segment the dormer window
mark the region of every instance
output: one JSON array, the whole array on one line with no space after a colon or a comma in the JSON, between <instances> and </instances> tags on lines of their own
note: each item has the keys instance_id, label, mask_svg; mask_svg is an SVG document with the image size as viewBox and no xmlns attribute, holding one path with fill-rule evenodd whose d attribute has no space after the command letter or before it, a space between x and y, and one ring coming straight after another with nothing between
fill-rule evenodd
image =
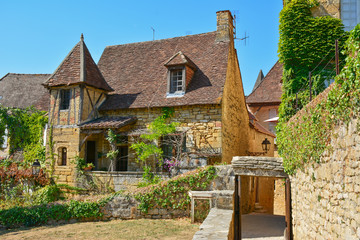
<instances>
[{"instance_id":1,"label":"dormer window","mask_svg":"<svg viewBox=\"0 0 360 240\"><path fill-rule=\"evenodd\" d=\"M196 67L194 63L180 51L170 58L165 65L168 69L167 86L167 92L166 97L182 97L186 93L186 89L188 86L194 74Z\"/></svg>"},{"instance_id":2,"label":"dormer window","mask_svg":"<svg viewBox=\"0 0 360 240\"><path fill-rule=\"evenodd\" d=\"M70 101L70 90L68 89L64 89L60 90L60 110L65 110L69 109Z\"/></svg>"},{"instance_id":3,"label":"dormer window","mask_svg":"<svg viewBox=\"0 0 360 240\"><path fill-rule=\"evenodd\" d=\"M174 70L170 70L170 88L169 92L170 94L183 93L185 88L184 87L184 77L185 73L184 69L172 69Z\"/></svg>"}]
</instances>

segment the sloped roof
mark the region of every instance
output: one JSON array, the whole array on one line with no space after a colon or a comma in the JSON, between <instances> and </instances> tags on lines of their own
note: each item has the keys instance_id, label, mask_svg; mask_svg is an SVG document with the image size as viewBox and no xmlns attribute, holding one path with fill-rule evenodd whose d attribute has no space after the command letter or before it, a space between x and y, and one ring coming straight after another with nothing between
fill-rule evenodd
<instances>
[{"instance_id":1,"label":"sloped roof","mask_svg":"<svg viewBox=\"0 0 360 240\"><path fill-rule=\"evenodd\" d=\"M102 117L81 125L80 128L83 129L101 129L116 128L120 128L124 126L128 125L137 121L137 118L135 117Z\"/></svg>"},{"instance_id":2,"label":"sloped roof","mask_svg":"<svg viewBox=\"0 0 360 240\"><path fill-rule=\"evenodd\" d=\"M48 90L41 85L51 74L25 74L7 73L4 77L0 79L0 105L7 107L21 108L25 108L31 106L35 106L38 110L48 111L50 97L49 96Z\"/></svg>"},{"instance_id":3,"label":"sloped roof","mask_svg":"<svg viewBox=\"0 0 360 240\"><path fill-rule=\"evenodd\" d=\"M283 69L283 64L281 64L278 60L265 77L261 82L252 92L248 97L247 95L246 102L247 104L276 103L280 103L281 101L282 90L281 85L281 81Z\"/></svg>"},{"instance_id":4,"label":"sloped roof","mask_svg":"<svg viewBox=\"0 0 360 240\"><path fill-rule=\"evenodd\" d=\"M263 126L259 123L256 121L254 122L249 122L250 126L254 128L257 131L270 136L276 138L275 134L270 131Z\"/></svg>"},{"instance_id":5,"label":"sloped roof","mask_svg":"<svg viewBox=\"0 0 360 240\"><path fill-rule=\"evenodd\" d=\"M229 46L229 42L215 42L216 32L212 32L202 34L145 42L111 46L106 47L99 61L98 66L109 85L115 90L102 105L100 110L111 110L127 108L134 108L157 107L205 104L216 104L220 103L223 89L225 82L228 56ZM187 88L184 96L173 98L166 98L167 86L167 67L163 65L179 51L194 63L197 70Z\"/></svg>"},{"instance_id":6,"label":"sloped roof","mask_svg":"<svg viewBox=\"0 0 360 240\"><path fill-rule=\"evenodd\" d=\"M103 77L101 73L93 59L83 39L83 36L81 36L81 40L75 46L66 57L60 65L44 84L46 87L51 87L84 83L90 86L101 89L107 91L113 91L111 87L107 83Z\"/></svg>"}]
</instances>

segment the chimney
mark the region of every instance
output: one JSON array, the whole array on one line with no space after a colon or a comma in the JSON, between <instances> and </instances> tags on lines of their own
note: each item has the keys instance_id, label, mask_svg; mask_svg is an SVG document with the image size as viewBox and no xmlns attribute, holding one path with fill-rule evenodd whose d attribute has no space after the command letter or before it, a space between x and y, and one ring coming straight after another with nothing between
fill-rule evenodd
<instances>
[{"instance_id":1,"label":"chimney","mask_svg":"<svg viewBox=\"0 0 360 240\"><path fill-rule=\"evenodd\" d=\"M229 10L225 10L223 11L219 11L215 14L217 14L217 27L216 38L216 42L226 42L232 40L233 40L233 33L234 29L233 24L233 18L230 11Z\"/></svg>"}]
</instances>

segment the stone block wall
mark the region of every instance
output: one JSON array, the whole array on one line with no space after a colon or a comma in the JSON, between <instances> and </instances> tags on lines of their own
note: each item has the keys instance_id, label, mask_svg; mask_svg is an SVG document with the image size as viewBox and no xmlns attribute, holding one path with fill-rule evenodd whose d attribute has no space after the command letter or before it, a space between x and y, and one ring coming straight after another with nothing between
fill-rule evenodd
<instances>
[{"instance_id":1,"label":"stone block wall","mask_svg":"<svg viewBox=\"0 0 360 240\"><path fill-rule=\"evenodd\" d=\"M191 156L191 153L203 151L207 153L220 153L221 145L221 108L220 104L214 104L212 105L198 105L174 107L174 115L171 119L171 121L180 123L178 130L186 132L186 150L189 155L189 161L183 163L186 169L192 165L196 167L202 165L201 158L199 161L195 161L198 157ZM144 129L156 118L162 115L162 108L145 108L143 109L126 109L106 112L107 115L114 116L136 116L138 120L134 126L127 132L131 134L132 130L139 129ZM139 170L140 166L135 160L135 153L130 148L128 159L129 160L128 171L135 171ZM98 146L105 152L110 149L108 143L104 141L104 146ZM128 140L129 147L135 140L132 135ZM190 159L195 159L191 164Z\"/></svg>"},{"instance_id":2,"label":"stone block wall","mask_svg":"<svg viewBox=\"0 0 360 240\"><path fill-rule=\"evenodd\" d=\"M304 170L298 170L295 175L291 177L293 222L294 239L360 239L360 174L359 170L360 164L360 138L359 131L360 121L357 119L352 119L348 125L342 124L335 129L332 135L330 144L331 148L322 154L320 163L311 163L304 166Z\"/></svg>"},{"instance_id":3,"label":"stone block wall","mask_svg":"<svg viewBox=\"0 0 360 240\"><path fill-rule=\"evenodd\" d=\"M54 151L55 155L55 169L54 173L55 177L55 181L60 184L64 184L75 185L75 166L74 159L78 154L79 138L79 134L80 130L77 128L70 128L54 127L53 130ZM61 165L61 149L66 147L67 151L67 156L66 165ZM47 162L47 169L50 169L50 158ZM47 152L49 152L49 147L47 144Z\"/></svg>"},{"instance_id":4,"label":"stone block wall","mask_svg":"<svg viewBox=\"0 0 360 240\"><path fill-rule=\"evenodd\" d=\"M318 0L319 4L319 6L317 6L311 9L312 14L314 17L325 16L330 16L336 18L340 18L340 0Z\"/></svg>"}]
</instances>

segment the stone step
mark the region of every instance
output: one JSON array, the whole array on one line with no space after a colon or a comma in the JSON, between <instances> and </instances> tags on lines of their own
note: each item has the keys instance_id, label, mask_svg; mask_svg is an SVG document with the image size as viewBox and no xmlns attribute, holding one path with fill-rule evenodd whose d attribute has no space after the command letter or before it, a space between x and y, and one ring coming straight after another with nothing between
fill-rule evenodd
<instances>
[{"instance_id":1,"label":"stone step","mask_svg":"<svg viewBox=\"0 0 360 240\"><path fill-rule=\"evenodd\" d=\"M264 209L265 208L258 203L255 203L255 207L254 212L257 213L265 213L268 212Z\"/></svg>"}]
</instances>

